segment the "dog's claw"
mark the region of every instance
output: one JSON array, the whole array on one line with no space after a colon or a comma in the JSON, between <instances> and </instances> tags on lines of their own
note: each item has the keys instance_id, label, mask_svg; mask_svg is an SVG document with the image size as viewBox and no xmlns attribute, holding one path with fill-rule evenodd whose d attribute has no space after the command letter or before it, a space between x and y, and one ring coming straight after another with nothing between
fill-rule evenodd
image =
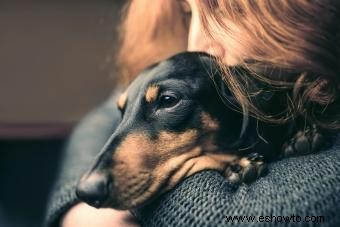
<instances>
[{"instance_id":1,"label":"dog's claw","mask_svg":"<svg viewBox=\"0 0 340 227\"><path fill-rule=\"evenodd\" d=\"M259 165L258 164L257 169L258 177L261 177L267 174L268 172L268 168L266 164L264 163L263 163Z\"/></svg>"},{"instance_id":2,"label":"dog's claw","mask_svg":"<svg viewBox=\"0 0 340 227\"><path fill-rule=\"evenodd\" d=\"M305 137L307 136L303 134L296 138L295 144L294 142L294 147L297 153L300 154L306 154L310 153L310 143L307 137Z\"/></svg>"},{"instance_id":3,"label":"dog's claw","mask_svg":"<svg viewBox=\"0 0 340 227\"><path fill-rule=\"evenodd\" d=\"M290 156L294 154L294 147L293 149L292 145L286 145L283 150L283 153L285 157Z\"/></svg>"},{"instance_id":4,"label":"dog's claw","mask_svg":"<svg viewBox=\"0 0 340 227\"><path fill-rule=\"evenodd\" d=\"M248 155L247 158L249 161L254 162L259 162L263 161L263 156L258 153L252 153Z\"/></svg>"},{"instance_id":5,"label":"dog's claw","mask_svg":"<svg viewBox=\"0 0 340 227\"><path fill-rule=\"evenodd\" d=\"M241 182L241 177L240 173L242 169L242 167L237 163L233 163L226 169L224 173L226 178L227 178L230 183L235 184L240 184Z\"/></svg>"},{"instance_id":6,"label":"dog's claw","mask_svg":"<svg viewBox=\"0 0 340 227\"><path fill-rule=\"evenodd\" d=\"M242 167L238 164L234 164L230 166L230 171L235 173L239 173L242 169Z\"/></svg>"},{"instance_id":7,"label":"dog's claw","mask_svg":"<svg viewBox=\"0 0 340 227\"><path fill-rule=\"evenodd\" d=\"M287 142L283 145L282 153L284 157L286 157L296 155L303 155L313 153L315 153L322 149L325 144L325 140L322 134L319 133L315 125L314 124L312 129L308 127L305 131L299 131Z\"/></svg>"},{"instance_id":8,"label":"dog's claw","mask_svg":"<svg viewBox=\"0 0 340 227\"><path fill-rule=\"evenodd\" d=\"M241 178L239 174L234 172L231 172L229 176L226 178L231 182L229 183L236 184L240 184L241 182Z\"/></svg>"},{"instance_id":9,"label":"dog's claw","mask_svg":"<svg viewBox=\"0 0 340 227\"><path fill-rule=\"evenodd\" d=\"M316 133L313 138L312 141L312 152L314 153L321 149L324 143L324 141L323 137L320 133Z\"/></svg>"},{"instance_id":10,"label":"dog's claw","mask_svg":"<svg viewBox=\"0 0 340 227\"><path fill-rule=\"evenodd\" d=\"M242 172L242 181L246 183L249 183L257 179L258 174L257 173L257 169L255 165L251 164L250 163L247 167L246 166Z\"/></svg>"},{"instance_id":11,"label":"dog's claw","mask_svg":"<svg viewBox=\"0 0 340 227\"><path fill-rule=\"evenodd\" d=\"M235 184L239 184L243 182L246 183L250 183L254 181L267 173L267 167L265 163L263 161L263 156L257 153L252 153L246 157L239 160L239 163L235 164L229 166L225 172L225 174L227 178L231 183Z\"/></svg>"}]
</instances>

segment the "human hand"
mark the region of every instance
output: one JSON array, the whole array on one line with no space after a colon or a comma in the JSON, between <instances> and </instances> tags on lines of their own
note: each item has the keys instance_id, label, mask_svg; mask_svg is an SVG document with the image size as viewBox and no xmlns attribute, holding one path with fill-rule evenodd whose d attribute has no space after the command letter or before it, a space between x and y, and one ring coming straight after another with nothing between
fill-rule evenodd
<instances>
[{"instance_id":1,"label":"human hand","mask_svg":"<svg viewBox=\"0 0 340 227\"><path fill-rule=\"evenodd\" d=\"M132 215L129 211L121 211L108 208L104 209L97 209L88 205L84 203L79 203L70 209L65 215L61 221L61 227L94 227L92 226L101 227L111 227L115 226L126 227L138 227L140 226L137 221Z\"/></svg>"}]
</instances>

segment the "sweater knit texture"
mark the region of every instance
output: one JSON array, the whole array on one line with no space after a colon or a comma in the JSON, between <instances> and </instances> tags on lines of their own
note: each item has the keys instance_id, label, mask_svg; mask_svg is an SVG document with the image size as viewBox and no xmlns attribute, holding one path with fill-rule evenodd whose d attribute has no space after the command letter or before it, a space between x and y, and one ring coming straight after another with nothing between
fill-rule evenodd
<instances>
[{"instance_id":1,"label":"sweater knit texture","mask_svg":"<svg viewBox=\"0 0 340 227\"><path fill-rule=\"evenodd\" d=\"M280 225L285 226L340 226L340 134L334 136L332 147L315 154L289 158L269 164L269 173L265 176L250 184L232 185L217 172L213 171L206 171L200 172L184 180L172 190L145 206L133 211L142 226L264 226ZM73 134L65 150L64 159L60 168L58 180L51 194L46 215L45 226L59 226L60 219L65 212L78 201L75 195L75 188L78 180L91 164L93 159L120 121L120 114L114 104L115 94L106 103L91 113L82 121ZM229 216L255 216L255 221L228 221ZM286 222L279 217L275 223L274 216L292 216L290 215L301 216L301 222L292 221ZM313 216L323 216L323 222L305 222L305 216L308 220ZM270 222L259 222L260 216L271 218Z\"/></svg>"}]
</instances>

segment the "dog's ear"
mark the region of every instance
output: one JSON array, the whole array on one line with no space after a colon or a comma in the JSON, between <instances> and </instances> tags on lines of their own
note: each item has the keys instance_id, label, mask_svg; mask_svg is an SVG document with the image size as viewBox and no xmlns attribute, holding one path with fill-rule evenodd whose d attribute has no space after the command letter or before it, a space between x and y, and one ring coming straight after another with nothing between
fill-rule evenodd
<instances>
[{"instance_id":1,"label":"dog's ear","mask_svg":"<svg viewBox=\"0 0 340 227\"><path fill-rule=\"evenodd\" d=\"M228 70L229 75L235 78L247 92L248 97L253 104L257 107L261 109L267 109L270 104L272 99L274 95L274 92L267 88L267 87L264 83L259 81L247 70L238 66L233 67L229 67ZM234 110L239 112L243 114L242 124L240 132L239 138L242 138L246 133L247 129L249 125L249 120L250 116L248 108L240 104L237 99L231 91L228 84L227 77L221 72L214 74L213 79L216 88L223 103L228 107Z\"/></svg>"},{"instance_id":2,"label":"dog's ear","mask_svg":"<svg viewBox=\"0 0 340 227\"><path fill-rule=\"evenodd\" d=\"M227 77L224 76L223 72L219 71L212 76L211 77L215 86L215 88L223 104L228 108L238 112L242 113L242 124L239 136L240 139L244 136L248 126L249 122L249 115L247 109L242 107L239 103L234 95L231 91L228 85L228 81L226 81ZM236 75L237 73L232 70L231 73ZM230 67L231 70L235 67Z\"/></svg>"}]
</instances>

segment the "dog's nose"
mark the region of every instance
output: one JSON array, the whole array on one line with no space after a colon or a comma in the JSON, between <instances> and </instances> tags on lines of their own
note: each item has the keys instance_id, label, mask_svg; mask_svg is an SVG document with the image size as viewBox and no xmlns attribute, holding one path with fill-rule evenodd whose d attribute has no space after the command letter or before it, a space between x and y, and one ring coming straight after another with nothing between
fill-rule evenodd
<instances>
[{"instance_id":1,"label":"dog's nose","mask_svg":"<svg viewBox=\"0 0 340 227\"><path fill-rule=\"evenodd\" d=\"M102 206L107 200L109 196L110 190L110 185L111 179L107 174L101 173L91 173L81 179L77 186L76 193L77 197L81 200L89 204L90 205L98 208Z\"/></svg>"}]
</instances>

